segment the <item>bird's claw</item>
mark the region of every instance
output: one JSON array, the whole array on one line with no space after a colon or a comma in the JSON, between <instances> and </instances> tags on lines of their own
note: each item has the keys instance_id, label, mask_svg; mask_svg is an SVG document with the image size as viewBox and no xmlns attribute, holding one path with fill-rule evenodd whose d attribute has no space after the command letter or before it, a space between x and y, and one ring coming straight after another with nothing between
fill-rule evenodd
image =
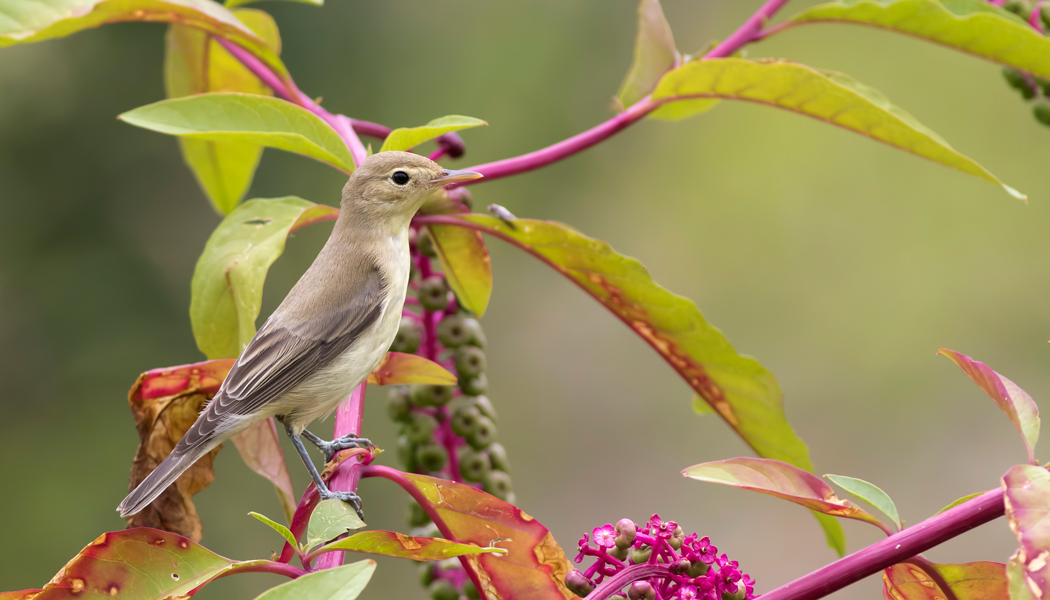
<instances>
[{"instance_id":1,"label":"bird's claw","mask_svg":"<svg viewBox=\"0 0 1050 600\"><path fill-rule=\"evenodd\" d=\"M353 434L348 434L321 445L321 450L323 451L326 463L331 461L335 454L343 450L362 447L370 449L375 448L375 444L366 438L359 437Z\"/></svg>"},{"instance_id":2,"label":"bird's claw","mask_svg":"<svg viewBox=\"0 0 1050 600\"><path fill-rule=\"evenodd\" d=\"M321 501L333 499L339 500L348 504L353 508L362 521L364 520L362 504L361 498L355 492L336 492L325 489L318 491Z\"/></svg>"}]
</instances>

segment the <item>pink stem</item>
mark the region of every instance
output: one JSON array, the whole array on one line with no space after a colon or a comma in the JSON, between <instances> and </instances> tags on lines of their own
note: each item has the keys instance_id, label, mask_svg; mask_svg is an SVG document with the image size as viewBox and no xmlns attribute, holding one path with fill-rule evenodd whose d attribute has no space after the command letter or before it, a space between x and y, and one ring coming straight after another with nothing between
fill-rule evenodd
<instances>
[{"instance_id":1,"label":"pink stem","mask_svg":"<svg viewBox=\"0 0 1050 600\"><path fill-rule=\"evenodd\" d=\"M730 56L748 43L756 39L767 21L790 0L767 0L767 2L731 35L706 54L703 58L722 58Z\"/></svg>"},{"instance_id":2,"label":"pink stem","mask_svg":"<svg viewBox=\"0 0 1050 600\"><path fill-rule=\"evenodd\" d=\"M355 131L362 135L368 136L383 140L389 135L392 130L385 126L378 124L355 119L351 119L351 123Z\"/></svg>"},{"instance_id":3,"label":"pink stem","mask_svg":"<svg viewBox=\"0 0 1050 600\"><path fill-rule=\"evenodd\" d=\"M446 155L446 147L438 147L432 154L428 156L429 159L436 162L437 161Z\"/></svg>"},{"instance_id":4,"label":"pink stem","mask_svg":"<svg viewBox=\"0 0 1050 600\"><path fill-rule=\"evenodd\" d=\"M354 391L349 398L340 405L337 410L334 434L334 439L347 435L357 435L362 431L363 417L363 407L367 383L363 381ZM328 482L329 488L333 491L356 491L361 475L360 463L365 455L360 455L346 460L338 466ZM317 570L340 566L343 562L344 553L338 552L329 552L318 557L315 568Z\"/></svg>"},{"instance_id":5,"label":"pink stem","mask_svg":"<svg viewBox=\"0 0 1050 600\"><path fill-rule=\"evenodd\" d=\"M1029 18L1029 24L1041 33L1043 32L1043 28L1040 16L1040 12L1041 8L1044 3L1044 0L1038 0L1035 4Z\"/></svg>"},{"instance_id":6,"label":"pink stem","mask_svg":"<svg viewBox=\"0 0 1050 600\"><path fill-rule=\"evenodd\" d=\"M586 600L605 600L618 593L625 586L633 582L643 580L658 575L667 573L666 567L647 563L630 566L605 580L586 596Z\"/></svg>"}]
</instances>

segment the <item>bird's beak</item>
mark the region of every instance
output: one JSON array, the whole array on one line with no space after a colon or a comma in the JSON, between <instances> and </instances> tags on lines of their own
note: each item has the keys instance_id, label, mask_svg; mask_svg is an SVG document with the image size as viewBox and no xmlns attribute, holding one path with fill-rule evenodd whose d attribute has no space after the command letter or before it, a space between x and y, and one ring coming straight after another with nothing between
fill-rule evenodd
<instances>
[{"instance_id":1,"label":"bird's beak","mask_svg":"<svg viewBox=\"0 0 1050 600\"><path fill-rule=\"evenodd\" d=\"M447 169L443 171L442 176L432 180L431 184L436 187L443 186L454 183L463 182L483 178L482 174L476 172L465 170L449 170Z\"/></svg>"}]
</instances>

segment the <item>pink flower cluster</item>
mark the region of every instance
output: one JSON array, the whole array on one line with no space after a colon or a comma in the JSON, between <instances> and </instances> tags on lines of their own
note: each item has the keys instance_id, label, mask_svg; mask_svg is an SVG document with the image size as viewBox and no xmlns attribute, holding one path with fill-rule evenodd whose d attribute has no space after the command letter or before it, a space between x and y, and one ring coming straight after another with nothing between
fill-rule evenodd
<instances>
[{"instance_id":1,"label":"pink flower cluster","mask_svg":"<svg viewBox=\"0 0 1050 600\"><path fill-rule=\"evenodd\" d=\"M621 519L615 526L608 524L594 529L590 537L586 533L579 542L579 553L574 562L581 563L585 556L595 557L595 561L586 571L574 570L566 576L566 586L579 596L585 597L601 586L597 598L621 598L624 586L630 600L751 600L755 597L753 580L739 569L738 561L729 561L725 554L718 555L717 550L708 537L699 538L695 532L687 536L676 522L662 520L659 515L654 515L641 529L630 519ZM641 575L626 581L617 575L632 569ZM620 585L617 590L606 589L611 585Z\"/></svg>"}]
</instances>

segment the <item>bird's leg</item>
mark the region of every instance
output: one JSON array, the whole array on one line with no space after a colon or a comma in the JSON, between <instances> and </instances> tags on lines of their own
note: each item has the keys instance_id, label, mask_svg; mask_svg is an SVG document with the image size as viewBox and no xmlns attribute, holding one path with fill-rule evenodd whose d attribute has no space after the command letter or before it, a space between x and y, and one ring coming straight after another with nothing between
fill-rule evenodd
<instances>
[{"instance_id":1,"label":"bird's leg","mask_svg":"<svg viewBox=\"0 0 1050 600\"><path fill-rule=\"evenodd\" d=\"M361 499L355 492L332 492L322 479L311 459L299 435L295 433L290 424L285 423L286 431L309 473L318 491L321 500L337 499L347 503L356 511L359 517L364 521ZM310 434L310 439L317 437Z\"/></svg>"},{"instance_id":2,"label":"bird's leg","mask_svg":"<svg viewBox=\"0 0 1050 600\"><path fill-rule=\"evenodd\" d=\"M348 434L329 442L322 439L309 431L304 429L301 435L316 446L324 455L326 463L331 461L334 455L338 452L347 449L363 447L370 448L376 447L371 441L366 438L359 437L354 434Z\"/></svg>"}]
</instances>

